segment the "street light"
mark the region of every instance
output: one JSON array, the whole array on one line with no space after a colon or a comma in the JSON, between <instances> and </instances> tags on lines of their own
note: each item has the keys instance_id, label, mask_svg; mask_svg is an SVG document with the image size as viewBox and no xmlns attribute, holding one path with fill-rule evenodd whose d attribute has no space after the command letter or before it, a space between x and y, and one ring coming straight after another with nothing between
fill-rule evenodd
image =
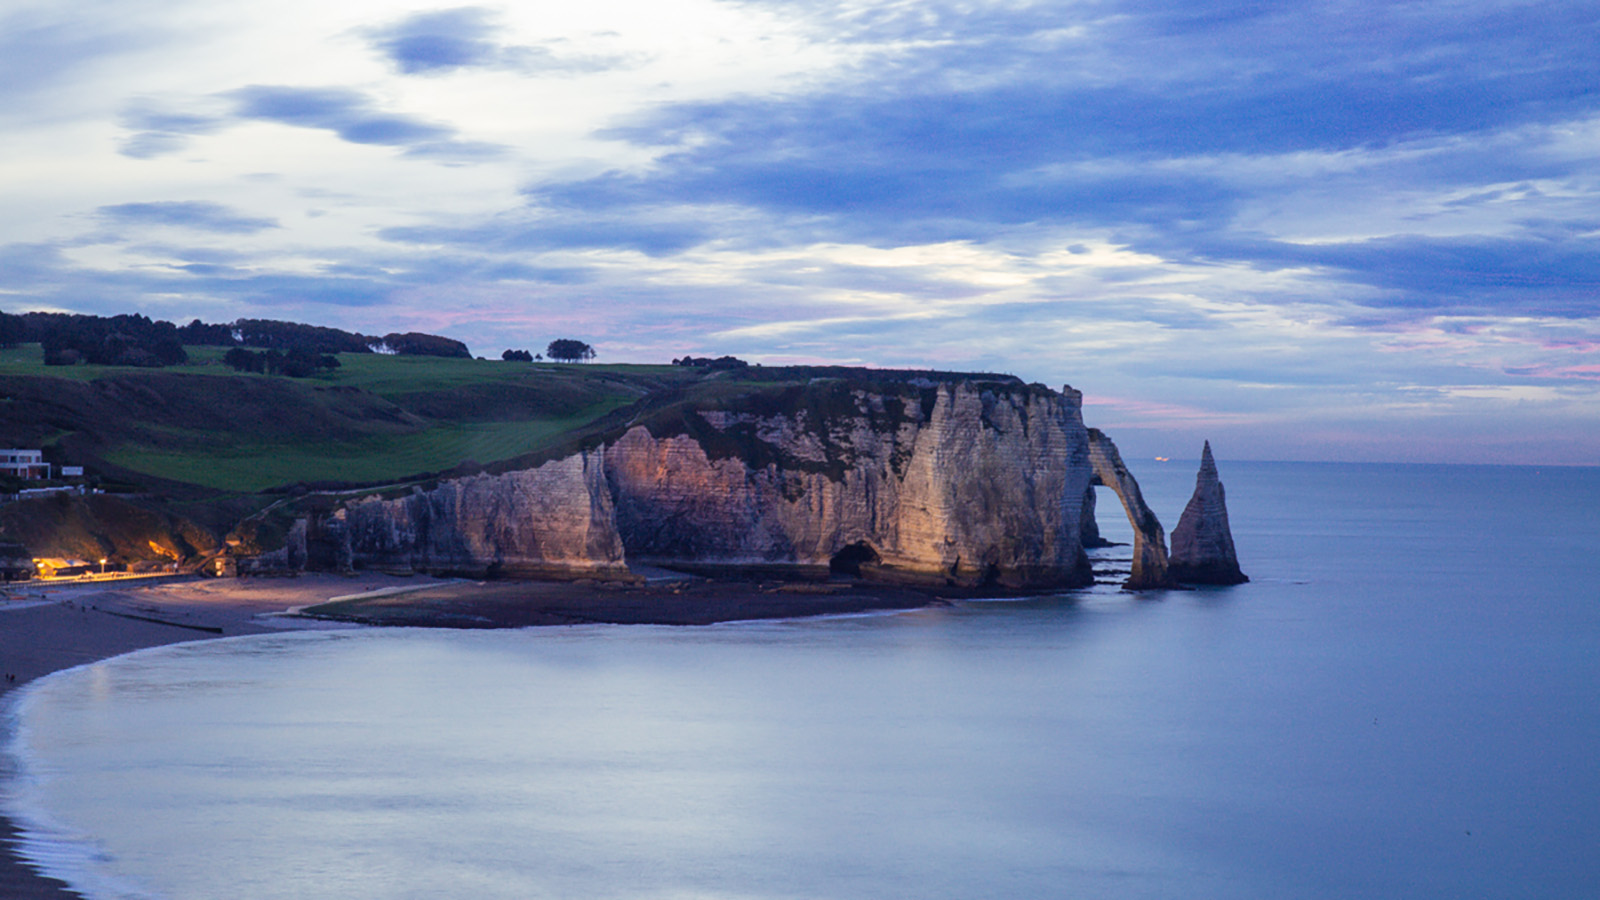
<instances>
[{"instance_id":1,"label":"street light","mask_svg":"<svg viewBox=\"0 0 1600 900\"><path fill-rule=\"evenodd\" d=\"M100 559L101 574L104 575L105 573L105 567L107 562L107 558Z\"/></svg>"}]
</instances>

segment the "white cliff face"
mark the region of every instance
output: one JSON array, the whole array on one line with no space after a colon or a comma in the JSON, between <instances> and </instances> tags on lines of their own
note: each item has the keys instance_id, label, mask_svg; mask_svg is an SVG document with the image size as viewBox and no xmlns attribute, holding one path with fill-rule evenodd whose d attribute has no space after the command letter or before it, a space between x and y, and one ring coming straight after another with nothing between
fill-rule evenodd
<instances>
[{"instance_id":1,"label":"white cliff face","mask_svg":"<svg viewBox=\"0 0 1600 900\"><path fill-rule=\"evenodd\" d=\"M1239 569L1227 514L1224 489L1219 476L1208 440L1204 445L1201 465L1197 476L1196 487L1173 533L1170 571L1174 580L1194 584L1238 584L1250 580Z\"/></svg>"},{"instance_id":2,"label":"white cliff face","mask_svg":"<svg viewBox=\"0 0 1600 900\"><path fill-rule=\"evenodd\" d=\"M893 579L1016 586L1084 584L1089 578L1079 536L1081 505L1091 477L1078 392L1058 394L1040 388L955 382L883 395L835 385L811 385L798 410L764 415L691 412L710 433L654 436L640 425L605 450L606 474L616 499L618 526L631 558L668 563L735 566L774 565L825 566L846 549L875 564L871 573Z\"/></svg>"},{"instance_id":3,"label":"white cliff face","mask_svg":"<svg viewBox=\"0 0 1600 900\"><path fill-rule=\"evenodd\" d=\"M1122 497L1139 536L1130 588L1166 585L1165 538L1108 438L1083 426L1080 393L1002 381L894 381L865 385L835 378L734 397L724 409L710 399L633 427L603 446L529 470L452 480L402 498L356 500L318 524L318 535L337 568L395 568L483 575L579 577L622 573L630 561L703 568L835 567L884 580L942 585L1063 588L1093 581L1083 546L1092 483L1107 483Z\"/></svg>"},{"instance_id":4,"label":"white cliff face","mask_svg":"<svg viewBox=\"0 0 1600 900\"><path fill-rule=\"evenodd\" d=\"M349 563L358 567L413 569L422 571L535 576L604 575L624 571L624 549L616 531L611 499L599 453L581 453L531 469L495 476L483 475L443 482L435 489L392 500L370 498L348 505L328 528L342 534L338 539Z\"/></svg>"}]
</instances>

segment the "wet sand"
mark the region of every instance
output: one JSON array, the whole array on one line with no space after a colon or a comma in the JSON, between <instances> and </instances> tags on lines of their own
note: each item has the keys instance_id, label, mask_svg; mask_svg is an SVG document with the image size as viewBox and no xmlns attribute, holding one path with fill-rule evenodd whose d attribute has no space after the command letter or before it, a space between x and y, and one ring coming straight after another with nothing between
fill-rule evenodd
<instances>
[{"instance_id":1,"label":"wet sand","mask_svg":"<svg viewBox=\"0 0 1600 900\"><path fill-rule=\"evenodd\" d=\"M194 579L147 585L119 583L9 587L0 600L0 703L9 691L45 674L148 647L189 641L311 627L339 627L339 623L485 628L594 623L699 625L719 622L917 608L944 601L917 590L848 582L729 582L677 576L651 578L641 583L471 582L365 574L353 576L305 575L296 578ZM40 875L16 854L18 834L13 823L0 816L0 898L7 900L64 900L80 896L59 882ZM316 619L282 615L291 609L306 608Z\"/></svg>"},{"instance_id":2,"label":"wet sand","mask_svg":"<svg viewBox=\"0 0 1600 900\"><path fill-rule=\"evenodd\" d=\"M8 586L0 600L0 703L11 690L45 674L152 646L219 637L279 631L308 624L298 620L276 621L270 615L357 591L415 584L420 580L377 576L350 577L312 575L286 579L197 580L148 585L125 582L74 585ZM80 896L57 881L43 877L15 854L18 834L12 822L0 816L0 898L7 900L61 900Z\"/></svg>"},{"instance_id":3,"label":"wet sand","mask_svg":"<svg viewBox=\"0 0 1600 900\"><path fill-rule=\"evenodd\" d=\"M495 628L604 623L623 624L707 625L720 622L858 613L867 611L913 609L944 602L925 592L906 588L848 582L730 581L688 578L644 583L594 582L455 582L391 595L346 599L305 609L305 615L364 624L467 628Z\"/></svg>"}]
</instances>

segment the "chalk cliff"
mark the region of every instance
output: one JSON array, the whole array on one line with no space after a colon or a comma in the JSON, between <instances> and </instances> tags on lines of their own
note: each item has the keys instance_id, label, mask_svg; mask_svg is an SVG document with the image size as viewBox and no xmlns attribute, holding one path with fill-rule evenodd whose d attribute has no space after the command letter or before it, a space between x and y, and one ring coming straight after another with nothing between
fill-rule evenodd
<instances>
[{"instance_id":1,"label":"chalk cliff","mask_svg":"<svg viewBox=\"0 0 1600 900\"><path fill-rule=\"evenodd\" d=\"M1084 548L1085 529L1092 526L1092 483L1114 487L1138 533L1131 588L1166 585L1165 537L1108 438L1083 426L1080 393L1068 387L1059 392L1002 376L927 378L914 373L875 373L868 377L792 380L668 398L593 441L588 450L523 471L450 480L403 497L352 501L312 524L316 542L336 568L395 568L480 575L576 577L621 575L627 561L708 570L833 570L879 580L922 584L1027 588L1079 586L1093 581Z\"/></svg>"},{"instance_id":2,"label":"chalk cliff","mask_svg":"<svg viewBox=\"0 0 1600 900\"><path fill-rule=\"evenodd\" d=\"M625 572L624 549L616 530L612 501L599 452L585 452L549 462L534 469L445 481L432 491L419 491L396 499L364 499L341 508L323 525L337 546L339 563L360 568L408 569L445 573L539 577L607 576Z\"/></svg>"},{"instance_id":3,"label":"chalk cliff","mask_svg":"<svg viewBox=\"0 0 1600 900\"><path fill-rule=\"evenodd\" d=\"M1230 585L1249 581L1241 571L1238 564L1227 514L1224 489L1219 476L1208 440L1204 446L1195 489L1172 535L1172 548L1169 571L1175 580L1183 583Z\"/></svg>"},{"instance_id":4,"label":"chalk cliff","mask_svg":"<svg viewBox=\"0 0 1600 900\"><path fill-rule=\"evenodd\" d=\"M1081 506L1091 474L1079 392L1010 383L958 382L878 385L871 391L844 381L824 381L731 409L694 409L668 428L633 427L605 451L607 473L616 501L618 527L631 558L673 565L748 567L770 565L859 568L865 575L891 580L1012 586L1079 585L1091 580L1079 535Z\"/></svg>"}]
</instances>

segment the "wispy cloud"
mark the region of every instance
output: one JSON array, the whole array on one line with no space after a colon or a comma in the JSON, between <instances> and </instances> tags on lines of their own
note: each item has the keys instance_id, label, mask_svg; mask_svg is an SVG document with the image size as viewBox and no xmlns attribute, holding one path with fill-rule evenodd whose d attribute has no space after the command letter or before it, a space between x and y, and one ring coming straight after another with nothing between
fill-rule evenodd
<instances>
[{"instance_id":1,"label":"wispy cloud","mask_svg":"<svg viewBox=\"0 0 1600 900\"><path fill-rule=\"evenodd\" d=\"M1576 459L1600 455L1600 418L1593 376L1600 339L1600 94L1600 10L1581 3L1397 3L1116 0L1089 3L785 0L597 0L555 11L475 4L366 13L313 0L248 0L208 8L204 41L187 30L193 0L165 4L27 0L0 18L0 114L8 117L8 218L0 220L0 289L7 303L107 312L295 316L372 331L418 321L500 349L515 333L532 346L558 328L597 343L610 358L660 360L688 353L1006 370L1126 401L1100 410L1124 430L1219 437L1306 458L1494 445L1502 431Z\"/></svg>"},{"instance_id":2,"label":"wispy cloud","mask_svg":"<svg viewBox=\"0 0 1600 900\"><path fill-rule=\"evenodd\" d=\"M559 43L545 46L501 43L496 11L481 7L462 7L451 9L417 13L397 22L367 31L373 46L386 56L400 72L410 75L437 75L470 68L498 69L524 73L577 73L601 71L625 64L623 58L562 52Z\"/></svg>"},{"instance_id":3,"label":"wispy cloud","mask_svg":"<svg viewBox=\"0 0 1600 900\"><path fill-rule=\"evenodd\" d=\"M237 103L234 113L238 118L270 121L292 126L332 131L343 140L353 143L402 147L408 155L457 159L478 159L499 155L505 148L483 142L460 141L453 127L411 116L381 111L369 96L352 89L254 85L229 92L225 95Z\"/></svg>"},{"instance_id":4,"label":"wispy cloud","mask_svg":"<svg viewBox=\"0 0 1600 900\"><path fill-rule=\"evenodd\" d=\"M225 234L248 234L279 227L279 223L270 218L246 216L220 204L196 201L157 201L101 206L97 212L107 220L121 225L174 226Z\"/></svg>"}]
</instances>

